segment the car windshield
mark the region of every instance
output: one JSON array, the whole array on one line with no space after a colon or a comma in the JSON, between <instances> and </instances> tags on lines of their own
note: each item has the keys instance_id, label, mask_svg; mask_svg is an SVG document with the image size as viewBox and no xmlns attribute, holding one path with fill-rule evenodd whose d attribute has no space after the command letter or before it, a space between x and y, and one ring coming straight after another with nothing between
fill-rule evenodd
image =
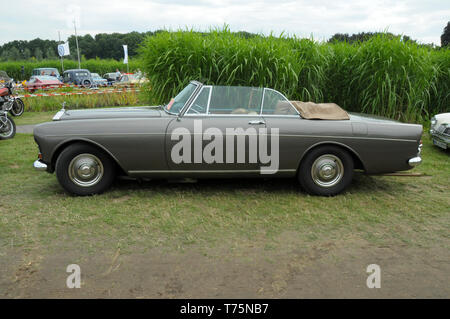
<instances>
[{"instance_id":1,"label":"car windshield","mask_svg":"<svg viewBox=\"0 0 450 319\"><path fill-rule=\"evenodd\" d=\"M0 81L6 81L10 80L10 78L5 71L0 71Z\"/></svg>"},{"instance_id":2,"label":"car windshield","mask_svg":"<svg viewBox=\"0 0 450 319\"><path fill-rule=\"evenodd\" d=\"M190 83L189 85L184 88L181 92L166 105L165 105L164 109L169 113L171 113L178 114L192 95L197 87L197 85Z\"/></svg>"},{"instance_id":3,"label":"car windshield","mask_svg":"<svg viewBox=\"0 0 450 319\"><path fill-rule=\"evenodd\" d=\"M33 75L51 76L57 76L59 74L58 70L54 69L38 69L33 71Z\"/></svg>"},{"instance_id":4,"label":"car windshield","mask_svg":"<svg viewBox=\"0 0 450 319\"><path fill-rule=\"evenodd\" d=\"M126 74L122 76L121 81L123 82L130 81L136 79L136 78L134 74Z\"/></svg>"}]
</instances>

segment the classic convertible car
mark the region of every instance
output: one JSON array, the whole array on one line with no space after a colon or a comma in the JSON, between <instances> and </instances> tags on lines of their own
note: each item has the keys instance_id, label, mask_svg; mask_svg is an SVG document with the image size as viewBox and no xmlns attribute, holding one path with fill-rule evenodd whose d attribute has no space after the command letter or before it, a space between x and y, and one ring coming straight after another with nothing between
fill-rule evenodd
<instances>
[{"instance_id":1,"label":"classic convertible car","mask_svg":"<svg viewBox=\"0 0 450 319\"><path fill-rule=\"evenodd\" d=\"M408 170L421 163L420 159L422 126L358 114L349 114L334 104L319 104L290 101L279 92L269 88L212 86L193 81L166 105L153 107L132 107L84 110L61 110L54 116L53 121L37 125L34 130L34 137L40 151L34 167L51 173L55 171L59 183L69 192L80 196L104 192L119 174L137 178L168 178L271 177L296 177L304 189L311 194L324 195L334 195L343 191L351 182L354 169L364 170L368 175Z\"/></svg>"}]
</instances>

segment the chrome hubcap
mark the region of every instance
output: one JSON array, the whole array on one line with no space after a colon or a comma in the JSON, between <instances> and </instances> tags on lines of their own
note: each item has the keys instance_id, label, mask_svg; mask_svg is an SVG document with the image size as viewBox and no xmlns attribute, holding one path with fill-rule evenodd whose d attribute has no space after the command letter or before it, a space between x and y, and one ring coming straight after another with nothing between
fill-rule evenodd
<instances>
[{"instance_id":1,"label":"chrome hubcap","mask_svg":"<svg viewBox=\"0 0 450 319\"><path fill-rule=\"evenodd\" d=\"M322 187L331 187L339 183L342 178L344 174L344 168L341 160L336 156L332 154L326 154L317 158L314 162L311 169L311 175L314 183Z\"/></svg>"},{"instance_id":2,"label":"chrome hubcap","mask_svg":"<svg viewBox=\"0 0 450 319\"><path fill-rule=\"evenodd\" d=\"M104 171L102 163L95 155L89 154L80 154L73 158L69 165L68 170L70 180L79 186L84 187L90 187L98 183L101 179Z\"/></svg>"}]
</instances>

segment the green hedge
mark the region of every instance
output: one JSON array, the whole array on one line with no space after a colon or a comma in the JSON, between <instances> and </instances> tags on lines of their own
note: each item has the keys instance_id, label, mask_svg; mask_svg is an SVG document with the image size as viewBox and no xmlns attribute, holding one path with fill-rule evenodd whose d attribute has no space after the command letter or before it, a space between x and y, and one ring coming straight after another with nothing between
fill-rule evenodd
<instances>
[{"instance_id":1,"label":"green hedge","mask_svg":"<svg viewBox=\"0 0 450 319\"><path fill-rule=\"evenodd\" d=\"M146 38L140 51L140 56L143 61L143 69L148 75L152 89L152 95L160 102L166 102L191 80L196 79L208 84L259 86L269 87L279 90L294 100L322 102L336 102L347 110L376 114L407 121L425 121L433 114L450 110L449 90L450 76L450 50L436 50L403 41L398 37L393 38L385 35L378 35L365 42L353 44L343 43L323 43L292 37L259 36L247 39L231 33L227 28L205 34L189 31L165 32Z\"/></svg>"},{"instance_id":2,"label":"green hedge","mask_svg":"<svg viewBox=\"0 0 450 319\"><path fill-rule=\"evenodd\" d=\"M29 79L34 68L49 67L57 68L61 74L61 60L43 60L41 61L24 61L0 62L0 70L6 71L9 76L17 80ZM116 68L126 73L126 64L123 64L122 61L118 61L111 59L107 60L97 59L81 60L81 68L89 70L94 73L99 73L101 76L108 72L115 72ZM64 59L64 68L65 70L78 68L78 61ZM130 59L129 64L129 68L130 72L142 67L141 65L141 61L136 59ZM21 66L24 66L24 78L22 75Z\"/></svg>"}]
</instances>

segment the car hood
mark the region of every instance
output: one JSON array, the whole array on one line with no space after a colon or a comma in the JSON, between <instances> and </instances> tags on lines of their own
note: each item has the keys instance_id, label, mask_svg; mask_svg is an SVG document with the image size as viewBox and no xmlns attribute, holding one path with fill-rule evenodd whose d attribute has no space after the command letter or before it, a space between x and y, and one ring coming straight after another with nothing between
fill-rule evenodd
<instances>
[{"instance_id":1,"label":"car hood","mask_svg":"<svg viewBox=\"0 0 450 319\"><path fill-rule=\"evenodd\" d=\"M436 122L435 126L438 127L443 124L448 123L450 123L450 113L440 113L442 114L437 114L434 116L436 120Z\"/></svg>"},{"instance_id":2,"label":"car hood","mask_svg":"<svg viewBox=\"0 0 450 319\"><path fill-rule=\"evenodd\" d=\"M156 107L148 106L143 106L141 107L126 107L108 108L94 109L72 110L59 111L55 116L53 120L57 121L60 120L73 120L96 119L124 118L132 118L137 117L141 118L146 117L161 117L161 112Z\"/></svg>"}]
</instances>

